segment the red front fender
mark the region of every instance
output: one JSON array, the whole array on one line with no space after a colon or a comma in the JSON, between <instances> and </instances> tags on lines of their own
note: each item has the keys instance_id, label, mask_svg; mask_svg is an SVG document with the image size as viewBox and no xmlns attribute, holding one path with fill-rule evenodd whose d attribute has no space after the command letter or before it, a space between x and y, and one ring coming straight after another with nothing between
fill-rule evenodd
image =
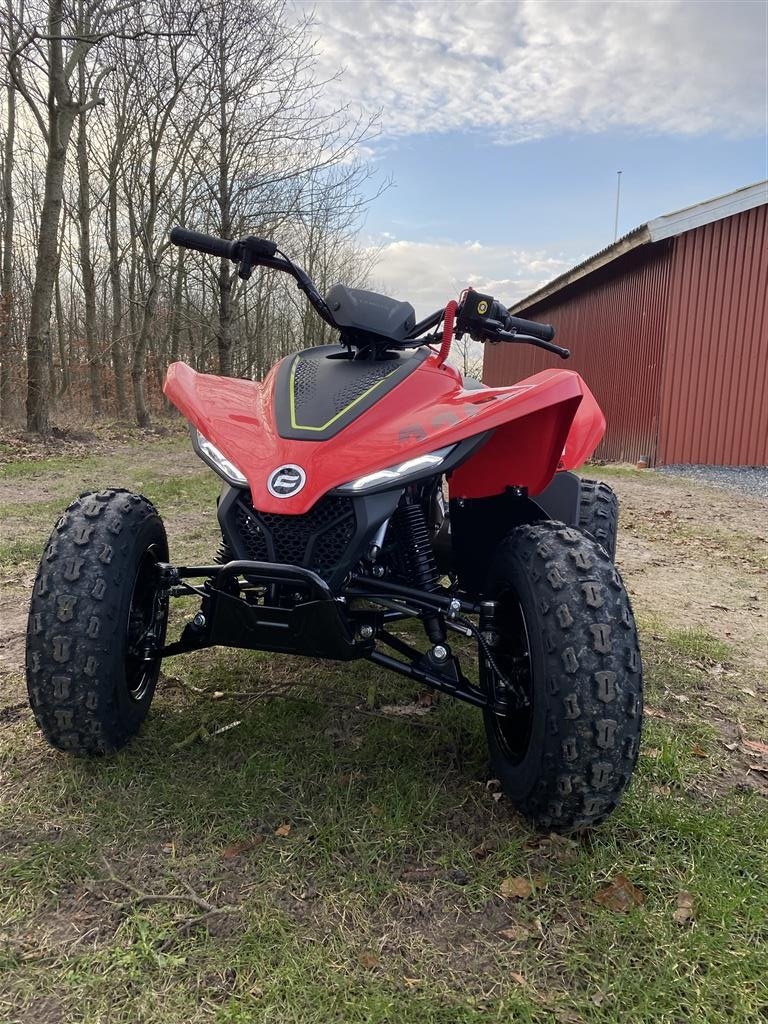
<instances>
[{"instance_id":1,"label":"red front fender","mask_svg":"<svg viewBox=\"0 0 768 1024\"><path fill-rule=\"evenodd\" d=\"M532 496L546 489L558 469L574 469L583 464L595 450L605 431L605 419L591 391L578 377L581 393L565 398L559 397L528 414L500 426L486 444L452 474L449 483L451 497L478 498L502 493L509 486L524 486Z\"/></svg>"}]
</instances>

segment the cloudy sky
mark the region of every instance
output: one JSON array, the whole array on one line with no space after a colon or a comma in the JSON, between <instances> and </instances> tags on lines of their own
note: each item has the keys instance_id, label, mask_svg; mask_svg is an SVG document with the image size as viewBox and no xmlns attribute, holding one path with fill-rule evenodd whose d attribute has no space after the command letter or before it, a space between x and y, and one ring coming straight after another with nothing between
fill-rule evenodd
<instances>
[{"instance_id":1,"label":"cloudy sky","mask_svg":"<svg viewBox=\"0 0 768 1024\"><path fill-rule=\"evenodd\" d=\"M334 100L380 113L382 133L371 145L371 156L382 178L391 177L393 186L373 204L364 229L373 243L384 246L375 274L377 286L414 303L420 316L439 306L467 283L491 290L509 304L613 240L616 170L623 170L619 235L655 216L768 177L766 61L768 6L765 1L724 3L674 0L615 2L508 0L464 2L412 0L320 0L315 7L314 31L323 74L345 70L334 87Z\"/></svg>"}]
</instances>

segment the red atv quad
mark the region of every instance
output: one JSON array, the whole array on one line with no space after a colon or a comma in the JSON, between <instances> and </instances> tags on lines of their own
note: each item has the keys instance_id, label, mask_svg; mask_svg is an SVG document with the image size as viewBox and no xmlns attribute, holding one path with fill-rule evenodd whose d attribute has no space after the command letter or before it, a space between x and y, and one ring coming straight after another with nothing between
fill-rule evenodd
<instances>
[{"instance_id":1,"label":"red atv quad","mask_svg":"<svg viewBox=\"0 0 768 1024\"><path fill-rule=\"evenodd\" d=\"M231 242L177 227L170 236L175 244L237 262L242 279L258 264L293 276L321 318L339 332L339 344L314 347L280 360L262 383L197 373L182 362L169 366L164 393L190 422L193 448L224 482L217 512L224 542L211 565L172 565L161 517L147 498L117 488L82 495L63 514L46 545L34 587L26 642L29 697L39 726L52 746L78 754L98 754L121 747L137 732L150 707L163 658L217 645L343 660L364 659L482 709L493 771L514 806L545 830L570 830L599 822L615 807L636 763L642 716L641 664L632 609L613 561L617 503L608 487L579 479L572 471L592 454L604 433L604 416L577 373L550 368L510 387L490 388L463 378L446 360L452 338L466 334L479 341L533 344L567 359L550 326L512 317L498 301L473 290L417 324L412 305L370 292L335 285L324 300L307 275L269 241L253 237ZM199 594L201 607L174 642L166 643L169 598ZM418 649L391 628L406 619L420 621L427 641ZM477 672L459 660L449 643L455 633L477 650Z\"/></svg>"}]
</instances>

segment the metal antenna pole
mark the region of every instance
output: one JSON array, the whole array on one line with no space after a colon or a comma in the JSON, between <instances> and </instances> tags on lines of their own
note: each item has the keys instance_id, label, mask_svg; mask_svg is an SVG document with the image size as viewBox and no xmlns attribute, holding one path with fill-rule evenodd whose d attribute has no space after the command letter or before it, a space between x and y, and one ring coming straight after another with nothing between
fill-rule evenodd
<instances>
[{"instance_id":1,"label":"metal antenna pole","mask_svg":"<svg viewBox=\"0 0 768 1024\"><path fill-rule=\"evenodd\" d=\"M620 196L621 180L622 170L617 170L617 180L616 201L615 212L614 235L614 241L616 241L618 236L618 222L619 214Z\"/></svg>"}]
</instances>

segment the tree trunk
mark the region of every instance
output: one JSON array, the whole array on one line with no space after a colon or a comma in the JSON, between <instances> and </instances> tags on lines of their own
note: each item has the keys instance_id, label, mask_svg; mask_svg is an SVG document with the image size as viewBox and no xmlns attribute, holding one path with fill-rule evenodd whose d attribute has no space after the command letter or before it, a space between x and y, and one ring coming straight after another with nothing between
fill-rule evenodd
<instances>
[{"instance_id":1,"label":"tree trunk","mask_svg":"<svg viewBox=\"0 0 768 1024\"><path fill-rule=\"evenodd\" d=\"M65 394L69 391L70 383L70 373L69 362L67 357L66 342L63 307L61 296L60 282L57 274L55 285L55 304L57 327L57 337L59 356L61 364L62 374L61 394Z\"/></svg>"},{"instance_id":2,"label":"tree trunk","mask_svg":"<svg viewBox=\"0 0 768 1024\"><path fill-rule=\"evenodd\" d=\"M137 340L134 348L131 372L136 417L138 425L143 428L149 428L151 424L150 414L146 403L145 384L146 355L148 350L149 338L157 306L159 289L159 269L156 258L148 264L149 287Z\"/></svg>"},{"instance_id":3,"label":"tree trunk","mask_svg":"<svg viewBox=\"0 0 768 1024\"><path fill-rule=\"evenodd\" d=\"M123 308L122 303L118 222L117 169L116 163L110 169L110 175L108 199L108 228L109 274L112 307L111 316L111 356L115 381L115 393L118 416L122 419L128 416L128 402L126 388L126 363L122 337Z\"/></svg>"},{"instance_id":4,"label":"tree trunk","mask_svg":"<svg viewBox=\"0 0 768 1024\"><path fill-rule=\"evenodd\" d=\"M11 347L13 308L13 248L15 207L13 189L14 154L16 109L16 90L10 75L6 87L6 128L2 172L2 194L1 198L3 214L2 265L0 272L0 421L9 418L12 390L12 356ZM10 0L7 6L9 22L9 48L16 46L17 34L14 28L13 11Z\"/></svg>"},{"instance_id":5,"label":"tree trunk","mask_svg":"<svg viewBox=\"0 0 768 1024\"><path fill-rule=\"evenodd\" d=\"M100 415L102 410L101 391L101 370L97 345L96 310L96 290L91 249L90 226L90 174L86 134L86 114L82 108L86 101L85 74L84 64L81 60L78 68L79 90L81 109L78 115L77 154L78 176L78 210L81 268L85 307L85 332L88 363L91 407L94 416Z\"/></svg>"},{"instance_id":6,"label":"tree trunk","mask_svg":"<svg viewBox=\"0 0 768 1024\"><path fill-rule=\"evenodd\" d=\"M50 338L50 316L56 272L56 260L58 249L58 229L63 199L63 184L68 149L78 106L73 100L69 86L62 45L63 0L48 0L48 96L46 141L47 145L44 196L40 215L34 286L32 292L27 343L27 429L32 432L47 433L49 425L49 399L46 379L48 364L47 354ZM81 61L92 44L84 41L81 45Z\"/></svg>"},{"instance_id":7,"label":"tree trunk","mask_svg":"<svg viewBox=\"0 0 768 1024\"><path fill-rule=\"evenodd\" d=\"M36 433L47 433L49 426L49 401L47 377L51 306L55 281L58 244L58 229L63 197L63 184L66 161L66 153L74 118L73 112L67 110L60 112L49 108L51 112L49 132L51 140L47 156L44 197L40 218L34 285L32 293L27 341L27 430Z\"/></svg>"},{"instance_id":8,"label":"tree trunk","mask_svg":"<svg viewBox=\"0 0 768 1024\"><path fill-rule=\"evenodd\" d=\"M229 182L229 117L227 107L227 69L224 31L220 28L218 56L219 140L219 181L218 198L220 219L219 228L221 238L230 239L232 230L231 205ZM219 371L222 376L232 376L232 289L233 275L229 269L230 261L221 259L218 279L219 291L219 318L218 341Z\"/></svg>"},{"instance_id":9,"label":"tree trunk","mask_svg":"<svg viewBox=\"0 0 768 1024\"><path fill-rule=\"evenodd\" d=\"M231 297L232 285L232 276L227 265L226 261L222 260L218 278L219 292L219 325L217 338L219 362L219 373L223 376L232 376L232 355L231 351L232 341L231 325L232 319Z\"/></svg>"}]
</instances>

